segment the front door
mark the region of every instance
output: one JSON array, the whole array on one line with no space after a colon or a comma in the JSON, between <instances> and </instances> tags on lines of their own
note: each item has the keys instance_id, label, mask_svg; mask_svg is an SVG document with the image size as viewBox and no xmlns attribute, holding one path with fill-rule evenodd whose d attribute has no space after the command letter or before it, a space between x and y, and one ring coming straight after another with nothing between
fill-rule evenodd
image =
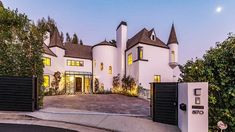
<instances>
[{"instance_id":1,"label":"front door","mask_svg":"<svg viewBox=\"0 0 235 132\"><path fill-rule=\"evenodd\" d=\"M75 92L82 92L82 78L80 77L76 77L76 83Z\"/></svg>"}]
</instances>

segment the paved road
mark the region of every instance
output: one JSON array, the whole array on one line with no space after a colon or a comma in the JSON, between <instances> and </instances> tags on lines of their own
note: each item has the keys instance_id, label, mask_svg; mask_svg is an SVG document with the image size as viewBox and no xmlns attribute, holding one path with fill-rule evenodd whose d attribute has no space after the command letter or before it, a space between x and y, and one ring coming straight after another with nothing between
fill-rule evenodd
<instances>
[{"instance_id":1,"label":"paved road","mask_svg":"<svg viewBox=\"0 0 235 132\"><path fill-rule=\"evenodd\" d=\"M77 131L68 130L59 128L49 127L41 126L33 125L29 125L13 124L0 124L0 132L75 132Z\"/></svg>"},{"instance_id":2,"label":"paved road","mask_svg":"<svg viewBox=\"0 0 235 132\"><path fill-rule=\"evenodd\" d=\"M82 110L100 112L110 113L127 114L131 114L144 115L148 116L149 115L150 107L150 102L139 98L133 97L128 97L123 95L113 94L79 94L77 95L66 95L50 96L46 96L44 99L44 108L52 107L59 108L67 108L71 109Z\"/></svg>"}]
</instances>

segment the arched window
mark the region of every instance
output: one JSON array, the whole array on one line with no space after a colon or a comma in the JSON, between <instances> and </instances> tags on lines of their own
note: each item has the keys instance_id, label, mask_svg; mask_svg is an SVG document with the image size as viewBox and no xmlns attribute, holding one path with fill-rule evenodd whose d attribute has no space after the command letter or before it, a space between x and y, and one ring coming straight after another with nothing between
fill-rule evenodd
<instances>
[{"instance_id":1,"label":"arched window","mask_svg":"<svg viewBox=\"0 0 235 132\"><path fill-rule=\"evenodd\" d=\"M175 52L173 51L171 51L171 58L172 62L175 62Z\"/></svg>"},{"instance_id":2,"label":"arched window","mask_svg":"<svg viewBox=\"0 0 235 132\"><path fill-rule=\"evenodd\" d=\"M100 65L100 70L103 71L104 67L103 61Z\"/></svg>"},{"instance_id":3,"label":"arched window","mask_svg":"<svg viewBox=\"0 0 235 132\"><path fill-rule=\"evenodd\" d=\"M112 74L112 66L109 66L109 68L108 73L111 74Z\"/></svg>"}]
</instances>

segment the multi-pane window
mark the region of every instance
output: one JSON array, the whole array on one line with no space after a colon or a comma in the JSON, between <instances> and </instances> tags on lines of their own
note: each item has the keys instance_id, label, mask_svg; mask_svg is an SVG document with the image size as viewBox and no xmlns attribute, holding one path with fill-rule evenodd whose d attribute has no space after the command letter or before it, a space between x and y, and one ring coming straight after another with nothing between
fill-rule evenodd
<instances>
[{"instance_id":1,"label":"multi-pane window","mask_svg":"<svg viewBox=\"0 0 235 132\"><path fill-rule=\"evenodd\" d=\"M48 75L44 75L43 78L43 86L45 87L49 87L50 85L50 76Z\"/></svg>"},{"instance_id":2,"label":"multi-pane window","mask_svg":"<svg viewBox=\"0 0 235 132\"><path fill-rule=\"evenodd\" d=\"M43 57L43 62L44 66L51 66L51 59L47 57Z\"/></svg>"},{"instance_id":3,"label":"multi-pane window","mask_svg":"<svg viewBox=\"0 0 235 132\"><path fill-rule=\"evenodd\" d=\"M128 54L128 65L131 65L133 62L132 53Z\"/></svg>"},{"instance_id":4,"label":"multi-pane window","mask_svg":"<svg viewBox=\"0 0 235 132\"><path fill-rule=\"evenodd\" d=\"M104 68L104 64L102 62L100 65L100 69L102 72Z\"/></svg>"},{"instance_id":5,"label":"multi-pane window","mask_svg":"<svg viewBox=\"0 0 235 132\"><path fill-rule=\"evenodd\" d=\"M72 60L67 60L67 66L84 66L84 61Z\"/></svg>"},{"instance_id":6,"label":"multi-pane window","mask_svg":"<svg viewBox=\"0 0 235 132\"><path fill-rule=\"evenodd\" d=\"M161 76L159 75L154 75L154 82L158 82L157 83L161 82Z\"/></svg>"},{"instance_id":7,"label":"multi-pane window","mask_svg":"<svg viewBox=\"0 0 235 132\"><path fill-rule=\"evenodd\" d=\"M108 73L111 74L112 74L112 66L109 66L109 68Z\"/></svg>"},{"instance_id":8,"label":"multi-pane window","mask_svg":"<svg viewBox=\"0 0 235 132\"><path fill-rule=\"evenodd\" d=\"M175 52L173 51L171 51L171 56L172 62L175 62Z\"/></svg>"}]
</instances>

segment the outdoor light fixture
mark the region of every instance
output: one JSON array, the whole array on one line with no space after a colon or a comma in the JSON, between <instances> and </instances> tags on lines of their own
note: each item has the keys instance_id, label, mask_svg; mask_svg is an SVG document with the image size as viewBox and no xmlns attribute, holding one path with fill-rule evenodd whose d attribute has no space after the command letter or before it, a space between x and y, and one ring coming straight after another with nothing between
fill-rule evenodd
<instances>
[{"instance_id":1,"label":"outdoor light fixture","mask_svg":"<svg viewBox=\"0 0 235 132\"><path fill-rule=\"evenodd\" d=\"M194 90L194 95L196 96L200 96L201 94L201 88L197 88L195 89Z\"/></svg>"}]
</instances>

